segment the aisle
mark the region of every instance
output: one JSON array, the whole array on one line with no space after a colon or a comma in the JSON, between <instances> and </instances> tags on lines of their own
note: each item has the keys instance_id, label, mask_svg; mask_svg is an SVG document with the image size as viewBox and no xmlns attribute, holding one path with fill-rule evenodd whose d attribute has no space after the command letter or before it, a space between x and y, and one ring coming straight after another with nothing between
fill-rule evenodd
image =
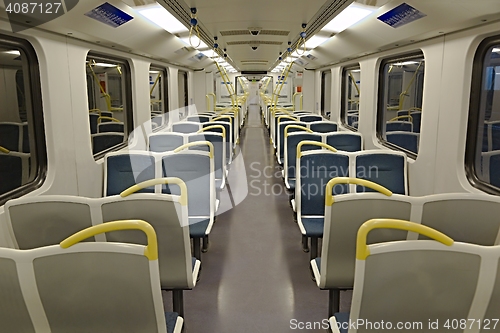
<instances>
[{"instance_id":1,"label":"aisle","mask_svg":"<svg viewBox=\"0 0 500 333\"><path fill-rule=\"evenodd\" d=\"M245 126L242 131L240 145L245 163L249 193L244 201L231 210L218 216L210 237L211 241L209 252L203 255L201 279L193 291L185 291L185 309L186 333L228 333L265 332L282 333L294 331L305 332L322 332L326 330L293 330L294 322L320 322L326 318L328 291L321 291L311 279L309 271L309 255L301 251L300 232L293 218L278 167L270 149L268 133L261 121L258 106L252 106Z\"/></svg>"}]
</instances>

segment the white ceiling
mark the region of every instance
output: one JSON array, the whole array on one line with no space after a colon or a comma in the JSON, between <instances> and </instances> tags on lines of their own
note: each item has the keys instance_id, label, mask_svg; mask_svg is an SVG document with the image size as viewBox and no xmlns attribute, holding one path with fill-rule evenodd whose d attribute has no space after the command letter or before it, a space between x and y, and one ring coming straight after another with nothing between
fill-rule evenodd
<instances>
[{"instance_id":1,"label":"white ceiling","mask_svg":"<svg viewBox=\"0 0 500 333\"><path fill-rule=\"evenodd\" d=\"M500 20L500 0L356 0L367 5L383 6L374 13L350 28L332 37L326 42L310 52L309 58L302 58L302 66L311 69L315 69L391 48L416 42L469 27ZM166 7L168 2L177 1L185 12L191 7L196 7L198 12L197 16L201 26L212 41L213 36L219 36L219 44L222 48L226 47L230 61L238 70L270 70L277 62L280 53L286 50L288 41L296 41L300 32L302 23L308 23L324 12L325 6L336 0L231 0L157 0ZM210 58L198 59L194 58L199 52L185 44L177 38L140 15L136 10L138 6L155 3L155 0L106 0L110 3L131 15L134 19L120 27L113 28L86 16L85 13L102 4L105 0L80 0L76 7L62 16L40 26L39 28L101 45L194 69L210 68L214 63ZM405 1L428 16L396 29L388 26L376 18L395 7ZM254 37L250 34L233 36L221 36L221 31L234 30L247 30L252 27L268 30L290 31L289 35L279 36L260 34ZM233 42L253 42L257 40L267 42L275 42L279 45L260 44L255 52L250 45L228 45ZM5 11L0 11L0 18L6 20ZM347 0L342 7L346 6L352 0ZM0 0L0 8L4 4Z\"/></svg>"}]
</instances>

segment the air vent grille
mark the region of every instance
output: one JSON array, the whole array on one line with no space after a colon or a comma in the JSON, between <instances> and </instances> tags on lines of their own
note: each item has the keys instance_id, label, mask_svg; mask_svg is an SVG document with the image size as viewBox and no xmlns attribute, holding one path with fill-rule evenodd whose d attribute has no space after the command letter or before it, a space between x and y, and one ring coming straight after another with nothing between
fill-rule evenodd
<instances>
[{"instance_id":1,"label":"air vent grille","mask_svg":"<svg viewBox=\"0 0 500 333\"><path fill-rule=\"evenodd\" d=\"M227 45L282 45L283 43L284 42L276 41L270 41L252 40L248 40L244 41L231 41L227 42Z\"/></svg>"},{"instance_id":2,"label":"air vent grille","mask_svg":"<svg viewBox=\"0 0 500 333\"><path fill-rule=\"evenodd\" d=\"M260 34L263 35L283 36L288 36L290 32L290 31L272 30L261 30Z\"/></svg>"},{"instance_id":3,"label":"air vent grille","mask_svg":"<svg viewBox=\"0 0 500 333\"><path fill-rule=\"evenodd\" d=\"M267 29L268 30L261 30L259 34L261 35L282 36L288 36L290 32L290 31L275 30L271 30ZM247 35L251 35L250 31L248 30L229 30L227 31L222 31L220 32L221 36L228 36Z\"/></svg>"},{"instance_id":4,"label":"air vent grille","mask_svg":"<svg viewBox=\"0 0 500 333\"><path fill-rule=\"evenodd\" d=\"M266 60L242 60L241 63L244 64L251 64L249 63L256 64L266 64L269 62Z\"/></svg>"}]
</instances>

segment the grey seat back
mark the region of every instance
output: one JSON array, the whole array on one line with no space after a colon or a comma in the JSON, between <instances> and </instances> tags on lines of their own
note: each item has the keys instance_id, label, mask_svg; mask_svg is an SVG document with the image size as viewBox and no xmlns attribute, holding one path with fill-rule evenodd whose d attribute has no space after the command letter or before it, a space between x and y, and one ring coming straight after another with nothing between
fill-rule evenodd
<instances>
[{"instance_id":1,"label":"grey seat back","mask_svg":"<svg viewBox=\"0 0 500 333\"><path fill-rule=\"evenodd\" d=\"M358 230L363 223L374 218L388 218L409 220L411 215L411 202L408 197L395 195L389 197L376 193L359 193L336 196L333 204L325 206L325 223L321 259L321 280L319 286L324 289L345 288L352 288L354 284L356 240ZM384 242L396 240L405 240L408 232L388 229L378 229L369 234L368 243Z\"/></svg>"},{"instance_id":2,"label":"grey seat back","mask_svg":"<svg viewBox=\"0 0 500 333\"><path fill-rule=\"evenodd\" d=\"M185 135L181 133L170 132L168 133L157 133L153 134L148 137L148 146L150 151L157 152L163 152L172 151L181 146L185 143Z\"/></svg>"},{"instance_id":3,"label":"grey seat back","mask_svg":"<svg viewBox=\"0 0 500 333\"><path fill-rule=\"evenodd\" d=\"M158 243L158 256L161 285L163 289L177 288L182 289L188 289L194 286L192 270L190 241L187 217L187 208L178 201L170 200L167 195L144 194L133 194L124 198L117 196L103 198L99 200L101 207L103 222L119 220L140 219L146 221L153 226L157 235ZM146 234L138 230L124 230L106 233L106 241L111 242L130 243L147 245Z\"/></svg>"},{"instance_id":4,"label":"grey seat back","mask_svg":"<svg viewBox=\"0 0 500 333\"><path fill-rule=\"evenodd\" d=\"M188 143L199 141L207 141L211 142L214 148L214 161L215 175L215 179L222 179L225 177L224 173L226 161L225 155L225 140L221 134L217 133L204 132L199 134L192 134L188 136ZM209 148L205 146L198 146L189 149L196 149L208 152Z\"/></svg>"},{"instance_id":5,"label":"grey seat back","mask_svg":"<svg viewBox=\"0 0 500 333\"><path fill-rule=\"evenodd\" d=\"M174 123L171 128L172 132L185 133L196 133L200 128L200 123L196 122L177 122L179 123Z\"/></svg>"},{"instance_id":6,"label":"grey seat back","mask_svg":"<svg viewBox=\"0 0 500 333\"><path fill-rule=\"evenodd\" d=\"M407 167L406 156L404 153L396 152L372 151L365 151L356 154L355 158L356 178L368 180L383 186L397 194L408 194L407 173ZM374 190L364 188L361 186L357 186L357 192L367 191L369 192Z\"/></svg>"},{"instance_id":7,"label":"grey seat back","mask_svg":"<svg viewBox=\"0 0 500 333\"><path fill-rule=\"evenodd\" d=\"M468 194L439 194L425 197L422 207L422 211L421 224L425 225L445 233L456 241L489 246L497 244L499 236L500 224L498 217L500 214L500 202L494 197L484 195L480 196ZM426 239L424 235L418 238Z\"/></svg>"},{"instance_id":8,"label":"grey seat back","mask_svg":"<svg viewBox=\"0 0 500 333\"><path fill-rule=\"evenodd\" d=\"M314 121L309 124L309 127L312 131L320 133L325 133L336 132L338 128L337 124L335 122L327 121Z\"/></svg>"},{"instance_id":9,"label":"grey seat back","mask_svg":"<svg viewBox=\"0 0 500 333\"><path fill-rule=\"evenodd\" d=\"M331 146L336 148L337 150L351 152L361 151L363 146L362 140L362 136L357 133L339 132L333 133L327 134L325 139L325 143Z\"/></svg>"},{"instance_id":10,"label":"grey seat back","mask_svg":"<svg viewBox=\"0 0 500 333\"><path fill-rule=\"evenodd\" d=\"M31 320L27 305L23 297L23 293L20 282L20 277L18 273L15 259L11 256L16 252L12 249L0 248L0 268L2 273L0 275L0 291L2 295L0 298L0 316L1 330L5 332L16 332L35 333L35 327Z\"/></svg>"},{"instance_id":11,"label":"grey seat back","mask_svg":"<svg viewBox=\"0 0 500 333\"><path fill-rule=\"evenodd\" d=\"M92 134L91 138L92 140L92 150L93 154L97 154L103 151L120 144L124 142L124 132L106 132L104 133L100 133Z\"/></svg>"},{"instance_id":12,"label":"grey seat back","mask_svg":"<svg viewBox=\"0 0 500 333\"><path fill-rule=\"evenodd\" d=\"M13 237L14 242L16 247L23 250L58 244L66 238L79 231L92 226L92 215L89 201L85 198L69 196L38 196L36 197L24 197L8 201L5 206L7 224ZM85 241L94 241L93 236Z\"/></svg>"}]
</instances>

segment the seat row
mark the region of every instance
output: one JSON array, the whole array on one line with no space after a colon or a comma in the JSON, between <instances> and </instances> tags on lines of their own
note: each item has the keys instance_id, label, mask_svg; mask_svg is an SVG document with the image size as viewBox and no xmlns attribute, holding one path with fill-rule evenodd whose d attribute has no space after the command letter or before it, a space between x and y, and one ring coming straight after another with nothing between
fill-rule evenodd
<instances>
[{"instance_id":1,"label":"seat row","mask_svg":"<svg viewBox=\"0 0 500 333\"><path fill-rule=\"evenodd\" d=\"M373 219L362 224L357 234L354 285L350 313L336 313L330 317L330 326L333 333L376 332L388 330L404 331L469 332L498 332L498 310L500 306L500 246L488 246L459 242L434 229L408 221L391 219ZM374 233L383 231L397 231L408 232L428 240L410 240L386 242L368 241Z\"/></svg>"},{"instance_id":2,"label":"seat row","mask_svg":"<svg viewBox=\"0 0 500 333\"><path fill-rule=\"evenodd\" d=\"M339 294L340 289L352 289L354 285L356 234L360 226L367 220L381 218L408 220L443 232L450 236L457 241L488 246L500 244L500 221L494 217L500 212L500 199L490 196L465 193L431 195L420 197L412 197L393 193L388 189L373 182L361 179L344 177L338 177L329 181L326 187L326 193L324 203L324 225L321 232L323 238L321 258L312 258L311 265L318 287L330 290L329 314L331 315L338 310ZM370 243L403 240L412 240L423 239L418 234L404 231L383 230L374 232L370 237ZM362 186L370 188L380 193L360 193L334 194L334 188L339 185ZM480 225L470 222L478 219L478 212L484 212L480 219Z\"/></svg>"},{"instance_id":3,"label":"seat row","mask_svg":"<svg viewBox=\"0 0 500 333\"><path fill-rule=\"evenodd\" d=\"M4 297L0 297L0 320L3 332L31 332L36 333L63 332L126 332L181 333L184 319L176 313L165 313L162 301L158 260L158 246L154 229L144 221L116 221L90 227L75 234L54 245L27 250L0 248L0 289ZM104 233L111 234L130 231L136 229L144 235L145 245L137 244L82 242L88 238L97 238Z\"/></svg>"}]
</instances>

